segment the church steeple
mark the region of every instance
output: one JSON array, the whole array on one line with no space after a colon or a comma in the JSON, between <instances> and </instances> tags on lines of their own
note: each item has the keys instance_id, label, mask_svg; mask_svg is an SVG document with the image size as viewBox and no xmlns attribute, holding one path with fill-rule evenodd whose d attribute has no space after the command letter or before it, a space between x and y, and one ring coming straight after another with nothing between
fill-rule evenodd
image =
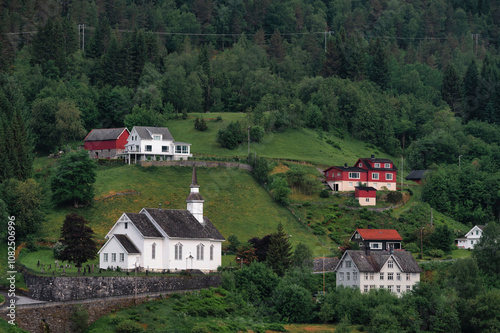
<instances>
[{"instance_id":1,"label":"church steeple","mask_svg":"<svg viewBox=\"0 0 500 333\"><path fill-rule=\"evenodd\" d=\"M204 200L199 191L199 187L200 187L197 183L197 179L196 170L193 166L192 183L190 186L190 193L186 199L187 205L187 210L191 212L195 218L199 221L199 223L203 225L205 224L203 216L203 206Z\"/></svg>"}]
</instances>

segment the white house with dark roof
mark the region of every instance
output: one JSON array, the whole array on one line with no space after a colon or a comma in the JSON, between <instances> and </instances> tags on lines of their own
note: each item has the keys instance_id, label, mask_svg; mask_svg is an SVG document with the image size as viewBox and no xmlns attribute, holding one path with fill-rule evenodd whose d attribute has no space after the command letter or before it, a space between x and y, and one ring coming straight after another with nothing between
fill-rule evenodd
<instances>
[{"instance_id":1,"label":"white house with dark roof","mask_svg":"<svg viewBox=\"0 0 500 333\"><path fill-rule=\"evenodd\" d=\"M335 268L337 274L336 279L336 286L343 286L360 288L361 293L367 292L372 289L387 289L399 296L404 292L410 291L416 283L420 282L420 274L422 270L410 252L399 250L387 252L385 251L376 251L348 250L344 254Z\"/></svg>"},{"instance_id":2,"label":"white house with dark roof","mask_svg":"<svg viewBox=\"0 0 500 333\"><path fill-rule=\"evenodd\" d=\"M126 158L129 164L133 161L136 162L142 160L164 161L187 160L192 156L190 149L191 144L178 141L175 141L167 127L151 127L135 126L130 133L127 144L125 146L125 150L122 155Z\"/></svg>"},{"instance_id":3,"label":"white house with dark roof","mask_svg":"<svg viewBox=\"0 0 500 333\"><path fill-rule=\"evenodd\" d=\"M190 194L186 200L187 210L161 209L144 208L138 213L123 213L105 237L107 241L99 251L99 267L105 269L109 267L119 267L123 270L132 270L137 267L151 271L197 269L205 272L214 271L221 265L221 244L225 239L207 217L203 216L203 206L204 200L199 191L195 168L193 168L192 183L190 187Z\"/></svg>"},{"instance_id":4,"label":"white house with dark roof","mask_svg":"<svg viewBox=\"0 0 500 333\"><path fill-rule=\"evenodd\" d=\"M486 225L475 225L463 238L459 238L455 240L457 247L463 249L474 249L474 246L479 243L481 237L484 229Z\"/></svg>"}]
</instances>

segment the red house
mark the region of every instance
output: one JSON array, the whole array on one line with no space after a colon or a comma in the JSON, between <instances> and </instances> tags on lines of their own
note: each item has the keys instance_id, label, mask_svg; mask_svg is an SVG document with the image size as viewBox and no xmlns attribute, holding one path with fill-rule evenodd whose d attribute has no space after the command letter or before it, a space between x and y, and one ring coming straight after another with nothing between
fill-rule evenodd
<instances>
[{"instance_id":1,"label":"red house","mask_svg":"<svg viewBox=\"0 0 500 333\"><path fill-rule=\"evenodd\" d=\"M356 186L355 189L355 197L359 202L361 206L375 206L376 204L376 194L377 190L376 189L372 187Z\"/></svg>"},{"instance_id":2,"label":"red house","mask_svg":"<svg viewBox=\"0 0 500 333\"><path fill-rule=\"evenodd\" d=\"M395 249L393 250L401 249L402 238L399 234L396 229L356 229L349 241L357 242L361 250L369 249L372 250L386 250Z\"/></svg>"},{"instance_id":3,"label":"red house","mask_svg":"<svg viewBox=\"0 0 500 333\"><path fill-rule=\"evenodd\" d=\"M124 127L122 128L98 129L91 130L84 140L84 148L88 151L91 158L102 158L113 159L117 157L117 155L123 152L127 143L127 140L130 134L129 130Z\"/></svg>"},{"instance_id":4,"label":"red house","mask_svg":"<svg viewBox=\"0 0 500 333\"><path fill-rule=\"evenodd\" d=\"M356 186L364 184L368 187L372 187L378 190L385 188L392 191L396 190L397 169L392 161L388 159L379 159L372 155L371 158L360 158L353 167L343 166L333 166L325 170L324 171L326 181L333 191L354 191Z\"/></svg>"}]
</instances>

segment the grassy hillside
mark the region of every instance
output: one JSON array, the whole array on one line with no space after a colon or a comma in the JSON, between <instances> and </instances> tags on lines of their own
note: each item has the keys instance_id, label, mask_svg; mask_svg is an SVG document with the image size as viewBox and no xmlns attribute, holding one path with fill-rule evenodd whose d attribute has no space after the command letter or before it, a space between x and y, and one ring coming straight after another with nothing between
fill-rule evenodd
<instances>
[{"instance_id":1,"label":"grassy hillside","mask_svg":"<svg viewBox=\"0 0 500 333\"><path fill-rule=\"evenodd\" d=\"M323 249L316 237L304 226L297 221L288 210L276 204L266 191L256 183L248 172L236 169L224 169L196 168L201 192L205 199L204 214L210 219L226 238L233 234L243 241L255 236L261 237L275 231L278 223L282 222L286 231L292 235L292 243L305 242L316 252L322 253ZM142 207L156 208L160 203L164 209L186 209L185 200L188 194L191 181L192 169L187 167L154 167L146 168L135 166L124 166L103 169L98 172L96 186L96 199L92 206L75 210L87 219L99 239L103 238L123 212L139 212ZM59 237L59 232L66 214L74 210L70 208L59 208L51 211L43 227L41 236L55 240ZM122 192L127 192L133 194L111 196Z\"/></svg>"},{"instance_id":2,"label":"grassy hillside","mask_svg":"<svg viewBox=\"0 0 500 333\"><path fill-rule=\"evenodd\" d=\"M283 132L266 134L261 143L251 143L251 153L256 153L263 157L300 160L312 162L323 165L342 165L346 163L353 165L359 157L370 157L373 153L378 157L391 158L391 156L383 153L377 147L352 138L347 134L337 133L336 135L307 129L300 129L294 130L290 129ZM248 147L246 143L233 150L222 148L216 141L218 131L226 126L232 121L239 121L247 127L247 115L243 113L224 113L194 114L190 113L188 119L170 120L167 125L175 139L180 141L192 143L191 151L195 154L201 154L221 156L236 156L247 157ZM208 131L201 132L194 129L194 121L198 115L207 121ZM223 118L222 122L214 120L219 116Z\"/></svg>"}]
</instances>

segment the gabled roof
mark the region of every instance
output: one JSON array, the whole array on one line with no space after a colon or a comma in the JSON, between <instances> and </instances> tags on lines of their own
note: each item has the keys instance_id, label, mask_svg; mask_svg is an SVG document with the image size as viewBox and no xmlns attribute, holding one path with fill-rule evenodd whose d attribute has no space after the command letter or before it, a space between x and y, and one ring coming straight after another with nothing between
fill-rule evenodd
<instances>
[{"instance_id":1,"label":"gabled roof","mask_svg":"<svg viewBox=\"0 0 500 333\"><path fill-rule=\"evenodd\" d=\"M466 237L472 233L475 229L481 229L479 230L483 231L485 227L485 225L475 225L472 229L467 232L464 237Z\"/></svg>"},{"instance_id":2,"label":"gabled roof","mask_svg":"<svg viewBox=\"0 0 500 333\"><path fill-rule=\"evenodd\" d=\"M141 139L147 140L151 140L153 139L152 135L156 134L158 135L162 135L162 141L173 141L174 139L170 132L169 132L168 128L164 127L153 127L135 126L134 128Z\"/></svg>"},{"instance_id":3,"label":"gabled roof","mask_svg":"<svg viewBox=\"0 0 500 333\"><path fill-rule=\"evenodd\" d=\"M334 271L339 261L339 258L335 257L334 258L328 257L322 257L318 258L313 259L313 272L323 272L323 269L325 272L330 271Z\"/></svg>"},{"instance_id":4,"label":"gabled roof","mask_svg":"<svg viewBox=\"0 0 500 333\"><path fill-rule=\"evenodd\" d=\"M104 141L115 140L119 138L121 134L125 131L129 132L127 128L123 127L122 128L118 128L98 129L92 129L89 133L84 140L85 141Z\"/></svg>"},{"instance_id":5,"label":"gabled roof","mask_svg":"<svg viewBox=\"0 0 500 333\"><path fill-rule=\"evenodd\" d=\"M208 218L204 217L205 225L200 224L193 214L187 210L180 210L168 209L170 210L145 208L145 210L163 230L169 237L180 238L192 238L209 239L224 240L224 238L211 222Z\"/></svg>"},{"instance_id":6,"label":"gabled roof","mask_svg":"<svg viewBox=\"0 0 500 333\"><path fill-rule=\"evenodd\" d=\"M140 252L130 239L129 239L127 235L119 234L114 234L114 235L118 241L124 248L127 252L129 254L139 254Z\"/></svg>"},{"instance_id":7,"label":"gabled roof","mask_svg":"<svg viewBox=\"0 0 500 333\"><path fill-rule=\"evenodd\" d=\"M377 191L374 187L362 186L355 186L356 189L367 191Z\"/></svg>"},{"instance_id":8,"label":"gabled roof","mask_svg":"<svg viewBox=\"0 0 500 333\"><path fill-rule=\"evenodd\" d=\"M363 172L367 172L367 170L360 168L356 167L342 166L332 166L322 171L324 172L328 171L332 169L336 169L344 171L348 171Z\"/></svg>"},{"instance_id":9,"label":"gabled roof","mask_svg":"<svg viewBox=\"0 0 500 333\"><path fill-rule=\"evenodd\" d=\"M145 237L163 237L161 233L154 225L145 214L131 213L125 213L127 216L131 221L137 228L141 234Z\"/></svg>"},{"instance_id":10,"label":"gabled roof","mask_svg":"<svg viewBox=\"0 0 500 333\"><path fill-rule=\"evenodd\" d=\"M356 232L359 233L363 240L385 240L402 241L402 237L399 234L395 229L357 229L353 234L351 237L351 241L356 233Z\"/></svg>"},{"instance_id":11,"label":"gabled roof","mask_svg":"<svg viewBox=\"0 0 500 333\"><path fill-rule=\"evenodd\" d=\"M411 253L407 251L395 251L392 253L384 251L371 251L368 256L365 251L357 250L358 251L348 250L341 260L343 260L347 254L349 255L360 272L380 272L387 261L392 257L403 273L418 273L422 272L421 266L419 266Z\"/></svg>"},{"instance_id":12,"label":"gabled roof","mask_svg":"<svg viewBox=\"0 0 500 333\"><path fill-rule=\"evenodd\" d=\"M366 169L371 170L391 170L393 171L398 170L394 165L394 164L390 159L372 158L361 158L356 162L356 166L360 160L366 167ZM376 168L370 164L373 163L380 163L382 167L378 168ZM383 167L385 163L390 163L394 167L390 168L387 168Z\"/></svg>"},{"instance_id":13,"label":"gabled roof","mask_svg":"<svg viewBox=\"0 0 500 333\"><path fill-rule=\"evenodd\" d=\"M419 180L423 179L424 175L428 170L414 170L410 172L410 174L406 177L404 178L407 180Z\"/></svg>"}]
</instances>

